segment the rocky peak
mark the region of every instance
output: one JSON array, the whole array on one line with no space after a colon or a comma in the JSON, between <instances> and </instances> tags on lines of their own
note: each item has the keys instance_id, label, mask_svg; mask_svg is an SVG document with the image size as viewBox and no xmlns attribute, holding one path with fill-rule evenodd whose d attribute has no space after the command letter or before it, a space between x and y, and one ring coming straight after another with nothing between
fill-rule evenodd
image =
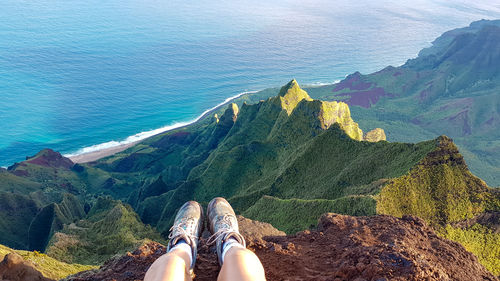
<instances>
[{"instance_id":1,"label":"rocky peak","mask_svg":"<svg viewBox=\"0 0 500 281\"><path fill-rule=\"evenodd\" d=\"M56 168L58 167L70 169L74 164L70 159L63 156L58 152L54 151L51 149L43 149L34 156L32 157L27 157L25 162L28 163L48 167L52 167Z\"/></svg>"},{"instance_id":2,"label":"rocky peak","mask_svg":"<svg viewBox=\"0 0 500 281\"><path fill-rule=\"evenodd\" d=\"M239 109L236 103L231 103L228 108L232 114L231 115L233 122L235 122L239 113Z\"/></svg>"},{"instance_id":3,"label":"rocky peak","mask_svg":"<svg viewBox=\"0 0 500 281\"><path fill-rule=\"evenodd\" d=\"M294 79L281 88L278 97L281 103L281 107L287 111L288 115L294 110L298 103L304 99L309 101L313 101L312 100L306 91L302 90L299 85L295 79Z\"/></svg>"},{"instance_id":4,"label":"rocky peak","mask_svg":"<svg viewBox=\"0 0 500 281\"><path fill-rule=\"evenodd\" d=\"M328 129L333 123L338 123L343 130L352 138L356 140L362 140L363 136L363 133L358 124L352 120L350 113L349 107L346 103L333 101L331 102L325 101L321 101L321 105L318 117L321 123L322 129Z\"/></svg>"},{"instance_id":5,"label":"rocky peak","mask_svg":"<svg viewBox=\"0 0 500 281\"><path fill-rule=\"evenodd\" d=\"M445 164L453 166L460 166L467 170L467 166L463 157L460 153L457 147L454 143L452 139L444 135L440 135L436 140L436 149L429 153L426 158L421 161L423 165L430 166Z\"/></svg>"},{"instance_id":6,"label":"rocky peak","mask_svg":"<svg viewBox=\"0 0 500 281\"><path fill-rule=\"evenodd\" d=\"M274 102L278 101L282 109L286 110L289 116L294 112L299 115L307 116L305 118L317 118L320 127L325 131L337 122L343 131L353 139L360 141L363 140L363 133L359 126L351 117L349 106L345 102L313 100L307 92L301 89L296 80L292 80L286 85L281 88L278 96L272 99Z\"/></svg>"},{"instance_id":7,"label":"rocky peak","mask_svg":"<svg viewBox=\"0 0 500 281\"><path fill-rule=\"evenodd\" d=\"M363 138L366 141L372 142L385 141L386 139L385 131L383 129L379 128L376 128L372 130L368 132L367 132Z\"/></svg>"},{"instance_id":8,"label":"rocky peak","mask_svg":"<svg viewBox=\"0 0 500 281\"><path fill-rule=\"evenodd\" d=\"M233 124L237 119L239 113L239 109L236 103L231 103L224 112L224 114L219 117L217 114L214 116L216 120L216 122L222 124L226 125Z\"/></svg>"}]
</instances>

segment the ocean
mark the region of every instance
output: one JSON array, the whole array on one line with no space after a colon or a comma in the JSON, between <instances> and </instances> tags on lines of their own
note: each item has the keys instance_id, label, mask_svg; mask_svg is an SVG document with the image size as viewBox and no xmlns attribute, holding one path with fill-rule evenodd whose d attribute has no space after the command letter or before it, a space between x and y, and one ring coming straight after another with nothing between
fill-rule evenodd
<instances>
[{"instance_id":1,"label":"ocean","mask_svg":"<svg viewBox=\"0 0 500 281\"><path fill-rule=\"evenodd\" d=\"M500 0L482 0L471 1L461 0L363 1L291 0L260 1L222 0L216 1L98 0L3 0L0 15L0 166L8 166L47 147L69 156L136 140L194 120L205 111L242 92L280 86L295 78L301 85L331 83L355 71L370 73L389 65L400 65L426 47L440 34L451 29L466 26L475 20L500 18Z\"/></svg>"}]
</instances>

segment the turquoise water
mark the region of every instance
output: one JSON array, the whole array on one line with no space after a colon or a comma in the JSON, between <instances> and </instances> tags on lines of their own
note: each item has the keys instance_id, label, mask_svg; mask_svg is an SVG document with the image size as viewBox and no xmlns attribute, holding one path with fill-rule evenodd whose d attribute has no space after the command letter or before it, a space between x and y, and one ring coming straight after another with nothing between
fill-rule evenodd
<instances>
[{"instance_id":1,"label":"turquoise water","mask_svg":"<svg viewBox=\"0 0 500 281\"><path fill-rule=\"evenodd\" d=\"M364 73L373 72L387 65L401 65L446 30L464 26L475 20L500 18L500 1L404 1L294 1L290 0L258 1L221 0L217 1L93 0L3 0L0 15L0 165L7 166L46 147L68 154L79 153L93 145L109 146L136 134L195 119L204 111L241 92L282 85L295 77L301 84L330 83L358 70Z\"/></svg>"}]
</instances>

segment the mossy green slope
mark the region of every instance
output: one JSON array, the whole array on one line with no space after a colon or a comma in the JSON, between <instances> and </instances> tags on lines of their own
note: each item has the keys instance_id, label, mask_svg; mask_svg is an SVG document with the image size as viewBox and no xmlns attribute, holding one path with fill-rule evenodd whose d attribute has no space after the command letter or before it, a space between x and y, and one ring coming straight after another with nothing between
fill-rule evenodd
<instances>
[{"instance_id":1,"label":"mossy green slope","mask_svg":"<svg viewBox=\"0 0 500 281\"><path fill-rule=\"evenodd\" d=\"M484 182L470 173L463 158L449 138L441 136L438 140L438 147L424 158L407 174L393 180L384 187L379 195L377 209L379 213L401 216L405 214L412 214L420 217L435 226L469 219L486 211L500 211L500 206L496 200L494 194Z\"/></svg>"},{"instance_id":2,"label":"mossy green slope","mask_svg":"<svg viewBox=\"0 0 500 281\"><path fill-rule=\"evenodd\" d=\"M270 223L275 227L288 233L295 233L303 230L307 228L316 228L318 219L323 213L333 212L341 214L348 214L358 216L367 216L376 214L376 201L372 196L357 195L355 196L347 196L332 200L322 199L312 199L308 200L300 199L281 199L269 196L262 196L254 205L243 212L243 216L251 218L255 220L264 221Z\"/></svg>"},{"instance_id":3,"label":"mossy green slope","mask_svg":"<svg viewBox=\"0 0 500 281\"><path fill-rule=\"evenodd\" d=\"M63 229L55 234L50 241L46 251L47 255L69 263L100 264L112 256L119 254L123 254L134 249L147 239L152 239L156 241L164 242L160 235L149 226L144 225L131 207L120 202L107 198L101 197L89 212L86 218L75 223L64 225Z\"/></svg>"},{"instance_id":4,"label":"mossy green slope","mask_svg":"<svg viewBox=\"0 0 500 281\"><path fill-rule=\"evenodd\" d=\"M350 139L336 125L301 147L301 151L281 174L272 185L270 194L282 198L296 198L313 199L317 198L328 199L334 199L343 196L348 190L358 186L367 185L380 179L398 177L405 173L434 148L434 142L424 142L416 145L410 144L379 142L378 143L362 142Z\"/></svg>"},{"instance_id":5,"label":"mossy green slope","mask_svg":"<svg viewBox=\"0 0 500 281\"><path fill-rule=\"evenodd\" d=\"M450 225L446 225L445 229L441 231L441 235L446 238L457 242L464 246L466 250L472 252L487 269L497 276L500 275L500 233L492 231L492 229L480 224L476 224L466 228L454 227Z\"/></svg>"},{"instance_id":6,"label":"mossy green slope","mask_svg":"<svg viewBox=\"0 0 500 281\"><path fill-rule=\"evenodd\" d=\"M86 215L80 201L73 195L66 193L60 203L52 203L42 208L37 214L30 224L29 229L29 249L32 250L44 251L50 239L55 232L62 229L65 224L69 224L77 221Z\"/></svg>"},{"instance_id":7,"label":"mossy green slope","mask_svg":"<svg viewBox=\"0 0 500 281\"><path fill-rule=\"evenodd\" d=\"M441 137L437 139L438 145L436 149L430 153L405 175L391 180L381 191L377 198L377 213L386 214L400 217L409 214L419 216L435 228L438 233L445 237L460 243L477 256L482 264L494 274L500 274L500 268L498 262L500 258L500 233L497 229L477 223L468 227L462 227L452 226L457 223L472 219L482 214L487 213L500 214L500 193L490 188L480 179L471 174L462 156L448 137Z\"/></svg>"},{"instance_id":8,"label":"mossy green slope","mask_svg":"<svg viewBox=\"0 0 500 281\"><path fill-rule=\"evenodd\" d=\"M4 256L10 253L14 252L22 256L24 260L31 262L34 266L34 268L41 272L45 277L57 280L64 278L68 276L82 271L89 270L97 268L97 266L76 264L70 264L63 262L57 260L42 253L36 251L34 252L19 250L15 250L5 246L0 245L0 261L3 260Z\"/></svg>"},{"instance_id":9,"label":"mossy green slope","mask_svg":"<svg viewBox=\"0 0 500 281\"><path fill-rule=\"evenodd\" d=\"M0 192L0 239L1 243L19 249L28 249L28 239L29 225L38 212L38 207L34 201L27 197L22 195L12 193Z\"/></svg>"}]
</instances>

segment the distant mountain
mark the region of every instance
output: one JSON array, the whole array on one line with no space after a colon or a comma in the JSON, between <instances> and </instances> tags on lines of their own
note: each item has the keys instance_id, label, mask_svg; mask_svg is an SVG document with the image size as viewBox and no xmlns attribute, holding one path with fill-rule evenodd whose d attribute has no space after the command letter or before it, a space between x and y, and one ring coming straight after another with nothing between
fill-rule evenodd
<instances>
[{"instance_id":1,"label":"distant mountain","mask_svg":"<svg viewBox=\"0 0 500 281\"><path fill-rule=\"evenodd\" d=\"M417 58L408 60L405 64L399 67L389 67L369 75L363 75L357 72L348 76L342 81L334 85L316 88L309 90L313 97L328 100L341 100L349 104L358 122L364 127L383 127L390 141L415 142L445 134L453 138L461 150L474 173L495 187L500 185L500 20L492 21L483 20L472 23L469 27L448 31L434 41L431 47L422 50Z\"/></svg>"}]
</instances>

